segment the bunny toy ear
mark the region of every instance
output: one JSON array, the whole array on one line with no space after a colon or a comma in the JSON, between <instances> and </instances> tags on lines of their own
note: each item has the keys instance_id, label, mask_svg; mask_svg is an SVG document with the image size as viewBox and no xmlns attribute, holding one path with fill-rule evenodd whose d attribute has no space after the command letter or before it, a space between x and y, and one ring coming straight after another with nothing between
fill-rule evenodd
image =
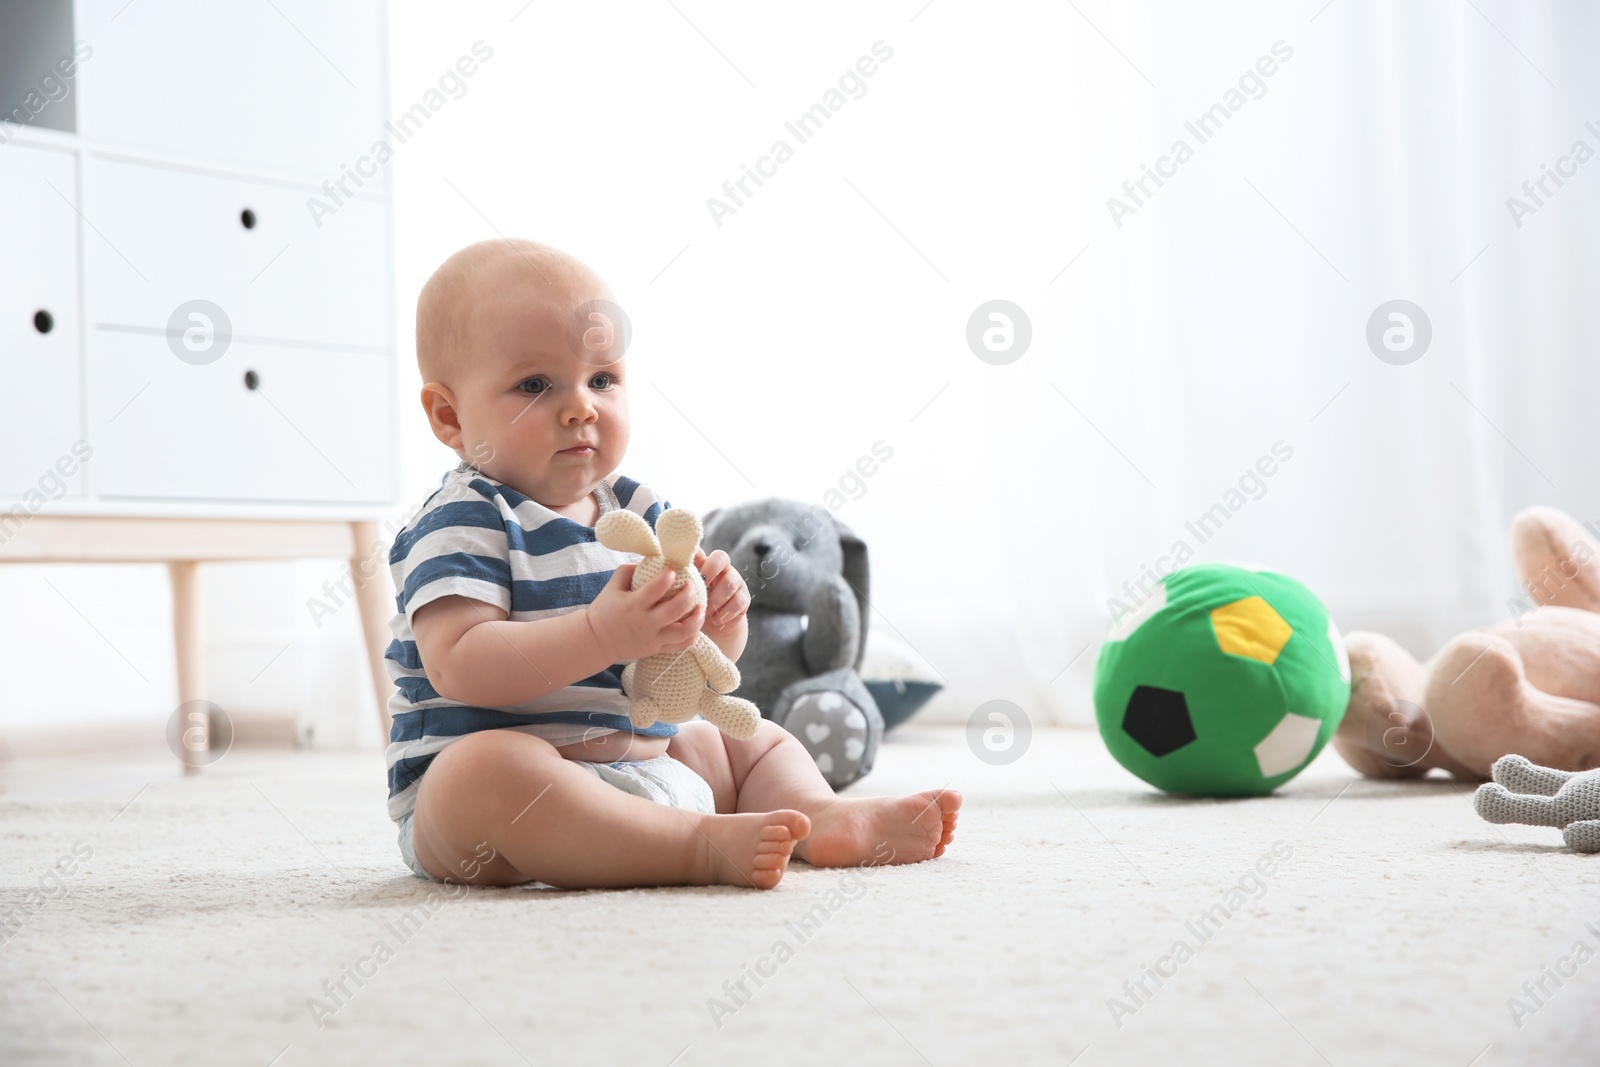
<instances>
[{"instance_id":1,"label":"bunny toy ear","mask_svg":"<svg viewBox=\"0 0 1600 1067\"><path fill-rule=\"evenodd\" d=\"M657 520L656 531L661 543L663 556L670 561L688 565L692 560L695 548L701 540L702 528L699 520L693 513L685 509L673 508L660 515Z\"/></svg>"},{"instance_id":2,"label":"bunny toy ear","mask_svg":"<svg viewBox=\"0 0 1600 1067\"><path fill-rule=\"evenodd\" d=\"M629 552L648 557L661 555L661 547L646 521L634 512L623 509L608 512L600 517L595 526L597 540L607 547L618 551Z\"/></svg>"}]
</instances>

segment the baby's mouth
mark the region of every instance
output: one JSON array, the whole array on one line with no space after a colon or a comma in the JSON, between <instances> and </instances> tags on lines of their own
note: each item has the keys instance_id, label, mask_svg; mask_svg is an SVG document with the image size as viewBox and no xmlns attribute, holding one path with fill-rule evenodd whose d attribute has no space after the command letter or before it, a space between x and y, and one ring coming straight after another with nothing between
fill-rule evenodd
<instances>
[{"instance_id":1,"label":"baby's mouth","mask_svg":"<svg viewBox=\"0 0 1600 1067\"><path fill-rule=\"evenodd\" d=\"M596 448L593 444L587 443L582 443L560 450L558 454L577 456L586 456L594 454Z\"/></svg>"}]
</instances>

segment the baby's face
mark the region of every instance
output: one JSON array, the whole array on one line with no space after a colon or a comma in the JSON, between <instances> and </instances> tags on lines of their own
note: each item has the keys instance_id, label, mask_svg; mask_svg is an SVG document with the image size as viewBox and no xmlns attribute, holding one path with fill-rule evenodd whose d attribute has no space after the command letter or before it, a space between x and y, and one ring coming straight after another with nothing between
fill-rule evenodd
<instances>
[{"instance_id":1,"label":"baby's face","mask_svg":"<svg viewBox=\"0 0 1600 1067\"><path fill-rule=\"evenodd\" d=\"M594 330L582 335L583 340L569 343L568 323L575 308L590 300L609 298L608 292L575 293L570 300L520 284L507 284L481 302L471 328L471 346L452 385L462 438L458 451L484 473L546 506L560 507L580 501L619 466L630 438L622 345Z\"/></svg>"}]
</instances>

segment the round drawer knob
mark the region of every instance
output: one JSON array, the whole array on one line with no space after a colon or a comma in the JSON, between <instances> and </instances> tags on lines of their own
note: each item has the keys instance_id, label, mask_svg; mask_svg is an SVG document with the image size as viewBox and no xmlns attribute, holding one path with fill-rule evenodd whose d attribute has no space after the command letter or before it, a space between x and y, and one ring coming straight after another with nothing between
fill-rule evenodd
<instances>
[{"instance_id":1,"label":"round drawer knob","mask_svg":"<svg viewBox=\"0 0 1600 1067\"><path fill-rule=\"evenodd\" d=\"M259 387L260 378L256 371L252 370L247 370L243 378L245 386L248 390L255 390Z\"/></svg>"},{"instance_id":2,"label":"round drawer knob","mask_svg":"<svg viewBox=\"0 0 1600 1067\"><path fill-rule=\"evenodd\" d=\"M36 312L33 318L33 326L39 334L48 334L53 330L54 324L53 316L49 311L41 309Z\"/></svg>"},{"instance_id":3,"label":"round drawer knob","mask_svg":"<svg viewBox=\"0 0 1600 1067\"><path fill-rule=\"evenodd\" d=\"M254 229L257 222L257 217L255 212L251 208L246 208L241 211L240 218L241 225L246 229Z\"/></svg>"}]
</instances>

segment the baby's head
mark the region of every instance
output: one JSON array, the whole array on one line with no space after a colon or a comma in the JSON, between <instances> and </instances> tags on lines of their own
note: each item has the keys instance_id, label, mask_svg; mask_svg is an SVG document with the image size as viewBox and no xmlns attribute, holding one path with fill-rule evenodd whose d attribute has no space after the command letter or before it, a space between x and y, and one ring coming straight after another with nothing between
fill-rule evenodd
<instances>
[{"instance_id":1,"label":"baby's head","mask_svg":"<svg viewBox=\"0 0 1600 1067\"><path fill-rule=\"evenodd\" d=\"M614 321L616 308L607 285L583 263L553 248L527 240L498 239L470 245L448 258L424 285L417 303L416 344L423 385L421 399L436 437L485 474L550 508L579 502L620 464L630 436L624 381L625 324Z\"/></svg>"}]
</instances>

